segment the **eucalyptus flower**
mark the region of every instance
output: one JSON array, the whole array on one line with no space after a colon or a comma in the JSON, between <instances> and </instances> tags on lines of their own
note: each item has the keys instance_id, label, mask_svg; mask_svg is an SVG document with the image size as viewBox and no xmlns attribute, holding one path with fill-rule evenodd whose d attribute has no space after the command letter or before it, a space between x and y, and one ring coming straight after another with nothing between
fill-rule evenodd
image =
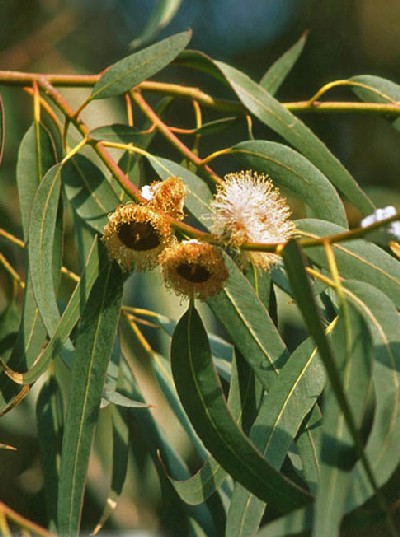
<instances>
[{"instance_id":1,"label":"eucalyptus flower","mask_svg":"<svg viewBox=\"0 0 400 537\"><path fill-rule=\"evenodd\" d=\"M224 262L222 254L219 248L207 243L202 243L196 240L188 240L166 249L160 256L160 263L166 286L171 289L177 294L185 297L205 299L216 294L222 289L224 284L228 277L228 272Z\"/></svg>"},{"instance_id":2,"label":"eucalyptus flower","mask_svg":"<svg viewBox=\"0 0 400 537\"><path fill-rule=\"evenodd\" d=\"M126 205L121 205L109 215L103 234L103 241L107 249L110 258L118 262L123 269L127 271L134 269L141 271L153 269L158 263L158 255L175 240L173 236L169 220L166 216L156 212L145 206L130 203Z\"/></svg>"},{"instance_id":3,"label":"eucalyptus flower","mask_svg":"<svg viewBox=\"0 0 400 537\"><path fill-rule=\"evenodd\" d=\"M295 224L290 218L291 212L285 198L281 196L280 191L267 176L250 171L243 171L226 175L224 183L219 187L215 198L211 204L212 214L212 224L211 231L220 236L232 247L239 250L244 243L285 243L295 232ZM267 269L280 258L275 253L253 252L241 250L240 255L240 261L243 267L250 263L263 269Z\"/></svg>"}]
</instances>

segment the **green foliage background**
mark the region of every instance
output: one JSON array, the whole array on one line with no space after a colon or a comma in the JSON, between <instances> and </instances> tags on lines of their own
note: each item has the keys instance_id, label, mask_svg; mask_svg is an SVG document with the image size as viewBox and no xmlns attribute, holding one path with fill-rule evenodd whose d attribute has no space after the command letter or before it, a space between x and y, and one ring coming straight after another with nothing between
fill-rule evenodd
<instances>
[{"instance_id":1,"label":"green foliage background","mask_svg":"<svg viewBox=\"0 0 400 537\"><path fill-rule=\"evenodd\" d=\"M46 530L29 526L30 520L65 536L92 530L99 521L112 531L140 525L170 535L283 535L306 533L319 537L376 525L378 534L396 535L396 516L399 427L398 389L400 265L386 244L374 245L361 229L351 229L382 200L395 201L394 180L378 192L358 182L315 133L326 119L330 128L335 123L320 105L318 121L305 123L300 117L301 110L316 111L314 101L288 103L274 97L300 58L306 41L305 35L296 42L255 81L254 66L259 59L255 54L249 71L187 49L191 34L182 32L125 57L95 79L70 78L69 86L87 85L84 94L62 89L56 78L25 77L23 84L32 88L31 125L23 136L15 104L31 102L12 86L18 76L0 73L2 99L0 148L6 143L2 164L4 200L18 192L19 203L2 210L2 310L0 322L1 355L4 364L0 379L1 422L0 429L4 467L10 466L9 490L4 492L2 508L11 525L45 535ZM190 190L186 201L187 223L204 230L217 175L241 167L267 173L289 197L302 234L298 243L290 242L283 251L283 263L269 273L246 276L226 254L229 278L225 289L204 304L183 305L166 295L158 273L126 277L109 261L99 238L110 211L127 199L141 200L139 187L157 178L180 177ZM400 87L381 76L350 74L344 111L383 115L395 133ZM190 101L195 100L203 111L203 122L194 126L197 117ZM171 125L192 129L191 135L172 130ZM134 111L135 129L128 123L131 106ZM27 518L13 519L9 506ZM191 94L194 71L198 93ZM205 163L200 158L221 151ZM155 17L154 32L163 24ZM110 519L110 505L119 504ZM179 81L178 90L166 83ZM83 122L72 112L79 108ZM341 97L332 103L340 110ZM141 92L129 91L141 83Z\"/></svg>"}]
</instances>

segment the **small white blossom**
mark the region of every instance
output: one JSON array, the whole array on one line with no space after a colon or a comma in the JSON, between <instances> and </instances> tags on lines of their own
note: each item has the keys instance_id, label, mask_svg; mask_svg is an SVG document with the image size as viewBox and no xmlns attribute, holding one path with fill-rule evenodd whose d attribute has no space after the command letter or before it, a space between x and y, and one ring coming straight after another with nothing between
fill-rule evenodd
<instances>
[{"instance_id":1,"label":"small white blossom","mask_svg":"<svg viewBox=\"0 0 400 537\"><path fill-rule=\"evenodd\" d=\"M154 195L154 193L151 186L150 185L146 185L142 187L141 192L142 197L148 201L150 201L153 199Z\"/></svg>"},{"instance_id":2,"label":"small white blossom","mask_svg":"<svg viewBox=\"0 0 400 537\"><path fill-rule=\"evenodd\" d=\"M272 181L262 174L259 175L250 171L241 171L243 172L228 174L225 178L225 182L218 190L215 198L211 204L213 224L210 231L223 237L234 247L238 248L246 242L267 243L284 243L292 236L295 230L295 225L290 219L290 210L285 199L281 195L278 189L274 186ZM242 265L250 261L255 265L265 269L278 261L279 257L273 253L250 252L242 251L241 256Z\"/></svg>"},{"instance_id":3,"label":"small white blossom","mask_svg":"<svg viewBox=\"0 0 400 537\"><path fill-rule=\"evenodd\" d=\"M378 208L375 212L362 219L360 225L363 229L375 223L386 219L397 214L396 208L393 206L387 206L382 208ZM386 238L388 236L397 240L400 240L400 221L392 222L382 230L380 230L380 235L377 234L373 236L378 240Z\"/></svg>"}]
</instances>

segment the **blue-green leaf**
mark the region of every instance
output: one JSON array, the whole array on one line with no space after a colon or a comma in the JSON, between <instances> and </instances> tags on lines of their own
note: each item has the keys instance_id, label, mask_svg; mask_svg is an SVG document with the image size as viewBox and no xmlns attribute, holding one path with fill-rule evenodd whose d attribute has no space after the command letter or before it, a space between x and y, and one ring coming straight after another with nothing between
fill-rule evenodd
<instances>
[{"instance_id":1,"label":"blue-green leaf","mask_svg":"<svg viewBox=\"0 0 400 537\"><path fill-rule=\"evenodd\" d=\"M105 263L92 290L83 312L76 343L76 349L65 429L63 438L58 503L58 532L68 535L77 535L79 528L84 489L91 444L99 410L107 366L111 353L122 300L122 276L118 265Z\"/></svg>"},{"instance_id":2,"label":"blue-green leaf","mask_svg":"<svg viewBox=\"0 0 400 537\"><path fill-rule=\"evenodd\" d=\"M161 70L174 60L177 55L184 49L189 42L191 37L191 32L187 31L167 38L138 52L133 53L112 65L100 78L93 88L90 98L90 100L106 98L122 94L128 91L141 82L151 77Z\"/></svg>"},{"instance_id":3,"label":"blue-green leaf","mask_svg":"<svg viewBox=\"0 0 400 537\"><path fill-rule=\"evenodd\" d=\"M282 84L290 72L300 56L306 43L307 35L305 32L296 43L291 47L279 58L271 66L263 76L259 83L265 90L274 95Z\"/></svg>"}]
</instances>

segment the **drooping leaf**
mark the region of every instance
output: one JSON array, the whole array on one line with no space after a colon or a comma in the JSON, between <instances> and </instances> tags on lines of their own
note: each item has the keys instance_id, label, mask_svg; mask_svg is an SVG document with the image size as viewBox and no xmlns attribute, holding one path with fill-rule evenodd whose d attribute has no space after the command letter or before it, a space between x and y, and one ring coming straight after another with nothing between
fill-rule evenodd
<instances>
[{"instance_id":1,"label":"drooping leaf","mask_svg":"<svg viewBox=\"0 0 400 537\"><path fill-rule=\"evenodd\" d=\"M68 409L63 439L58 500L58 532L76 536L79 530L80 516L91 444L101 400L106 371L112 348L122 300L122 276L118 265L105 262L92 290L82 315L77 338Z\"/></svg>"},{"instance_id":2,"label":"drooping leaf","mask_svg":"<svg viewBox=\"0 0 400 537\"><path fill-rule=\"evenodd\" d=\"M278 143L263 141L240 142L232 148L236 157L248 167L256 169L270 175L273 181L279 186L283 186L303 201L307 206L311 208L316 218L324 219L343 226L347 227L347 220L343 204L335 189L322 172L303 156L288 147Z\"/></svg>"},{"instance_id":3,"label":"drooping leaf","mask_svg":"<svg viewBox=\"0 0 400 537\"><path fill-rule=\"evenodd\" d=\"M290 72L300 56L306 43L307 35L305 32L297 42L293 45L279 58L271 66L263 76L259 84L267 91L273 95L276 93Z\"/></svg>"},{"instance_id":4,"label":"drooping leaf","mask_svg":"<svg viewBox=\"0 0 400 537\"><path fill-rule=\"evenodd\" d=\"M190 479L183 481L172 480L175 489L183 500L187 503L196 505L204 502L214 493L224 488L227 473L213 457L209 455L200 469ZM254 394L251 392L254 385L253 373L250 367L242 367L246 364L241 356L240 361L241 367L238 367L238 361L233 359L232 376L227 403L233 419L240 425L245 421L248 404L253 405L254 401Z\"/></svg>"},{"instance_id":5,"label":"drooping leaf","mask_svg":"<svg viewBox=\"0 0 400 537\"><path fill-rule=\"evenodd\" d=\"M385 103L389 104L391 103L395 105L400 101L400 86L392 81L373 75L357 75L349 80L367 86L365 88L358 86L352 88L355 94L361 99L366 102ZM387 116L396 130L400 130L400 120L395 116Z\"/></svg>"},{"instance_id":6,"label":"drooping leaf","mask_svg":"<svg viewBox=\"0 0 400 537\"><path fill-rule=\"evenodd\" d=\"M299 246L295 240L290 240L284 249L283 256L288 275L297 304L309 331L316 344L330 384L330 388L334 394L339 408L343 417L343 422L348 429L357 455L361 460L369 481L376 491L376 480L364 451L356 417L353 412L348 399L346 395L334 351L328 341L322 325L320 315L314 298L312 294L309 279L306 272L305 259Z\"/></svg>"},{"instance_id":7,"label":"drooping leaf","mask_svg":"<svg viewBox=\"0 0 400 537\"><path fill-rule=\"evenodd\" d=\"M199 316L195 308L190 308L178 324L172 341L171 352L171 366L177 390L183 405L194 426L205 445L220 464L237 480L262 499L271 503L282 513L299 506L305 504L312 499L307 493L274 469L262 456L243 433L232 418L225 401L222 390L213 367L207 336Z\"/></svg>"},{"instance_id":8,"label":"drooping leaf","mask_svg":"<svg viewBox=\"0 0 400 537\"><path fill-rule=\"evenodd\" d=\"M161 70L174 60L179 53L184 49L190 40L191 36L191 32L187 31L175 35L165 39L140 51L132 54L113 64L100 78L93 88L90 99L101 99L123 94L141 82L151 77Z\"/></svg>"},{"instance_id":9,"label":"drooping leaf","mask_svg":"<svg viewBox=\"0 0 400 537\"><path fill-rule=\"evenodd\" d=\"M32 366L25 372L15 371L8 368L7 375L16 383L26 385L34 384L39 378L48 368L52 358L59 352L61 344L67 339L78 321L93 284L98 275L99 268L98 249L97 237L95 238L90 249L85 268L78 283L75 288L62 315L58 325L53 336L40 353ZM64 354L64 358L68 367L72 368L72 361L66 359L69 355Z\"/></svg>"},{"instance_id":10,"label":"drooping leaf","mask_svg":"<svg viewBox=\"0 0 400 537\"><path fill-rule=\"evenodd\" d=\"M18 333L9 358L7 361L7 366L16 371L24 371L32 366L39 355L43 345L46 339L47 333L39 313L35 297L33 291L31 279L28 272L24 292L24 298L22 315L20 321ZM25 385L22 389L2 370L0 373L0 413L4 411L19 400L18 392L21 397L29 391L29 387Z\"/></svg>"},{"instance_id":11,"label":"drooping leaf","mask_svg":"<svg viewBox=\"0 0 400 537\"><path fill-rule=\"evenodd\" d=\"M146 25L140 36L134 39L130 44L131 48L135 48L144 44L152 40L163 28L167 26L175 15L183 1L181 0L159 0L152 12Z\"/></svg>"},{"instance_id":12,"label":"drooping leaf","mask_svg":"<svg viewBox=\"0 0 400 537\"><path fill-rule=\"evenodd\" d=\"M82 155L76 155L63 166L61 173L63 183L66 195L74 210L84 222L98 232L102 232L105 224L107 223L107 215L117 207L121 201L118 196L104 176L100 169L87 158Z\"/></svg>"},{"instance_id":13,"label":"drooping leaf","mask_svg":"<svg viewBox=\"0 0 400 537\"><path fill-rule=\"evenodd\" d=\"M339 191L345 195L363 214L370 214L374 209L373 204L348 172L321 141L305 124L282 105L263 88L250 79L247 75L221 62L214 62L224 75L241 101L257 118L279 134L319 169Z\"/></svg>"}]
</instances>

